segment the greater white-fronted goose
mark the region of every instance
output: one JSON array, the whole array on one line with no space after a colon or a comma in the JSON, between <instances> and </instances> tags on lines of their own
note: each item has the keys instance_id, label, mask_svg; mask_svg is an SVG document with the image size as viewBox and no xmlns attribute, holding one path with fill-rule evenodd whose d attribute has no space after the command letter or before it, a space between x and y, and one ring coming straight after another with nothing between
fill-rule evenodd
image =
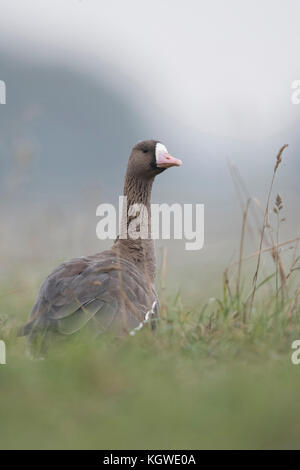
<instances>
[{"instance_id":1,"label":"greater white-fronted goose","mask_svg":"<svg viewBox=\"0 0 300 470\"><path fill-rule=\"evenodd\" d=\"M98 333L111 328L133 334L146 322L155 318L159 312L159 304L154 285L155 275L155 263L154 244L151 238L151 192L154 178L168 168L181 165L181 161L171 156L163 144L154 140L139 142L133 149L128 162L123 194L127 197L127 213L123 214L121 226L127 230L134 217L129 209L135 204L143 204L148 210L148 219L142 218L142 223L148 227L140 227L140 232L147 228L148 238L132 238L129 231L127 239L118 236L111 249L91 256L76 258L60 265L43 282L28 321L21 332L28 337L31 346L38 344L45 348L53 335L65 336L74 334L88 324Z\"/></svg>"}]
</instances>

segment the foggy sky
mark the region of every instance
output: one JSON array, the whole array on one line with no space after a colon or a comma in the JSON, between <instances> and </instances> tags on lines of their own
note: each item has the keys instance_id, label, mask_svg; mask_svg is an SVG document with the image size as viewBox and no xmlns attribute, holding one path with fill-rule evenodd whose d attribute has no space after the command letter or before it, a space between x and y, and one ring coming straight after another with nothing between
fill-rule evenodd
<instances>
[{"instance_id":1,"label":"foggy sky","mask_svg":"<svg viewBox=\"0 0 300 470\"><path fill-rule=\"evenodd\" d=\"M111 65L109 80L120 84L120 78L125 88L129 86L135 91L145 116L155 110L159 119L171 119L195 132L252 140L263 139L284 131L299 122L300 106L291 105L291 83L300 77L300 30L299 26L300 4L297 0L242 0L208 0L184 2L180 0L116 0L112 1L92 0L0 0L0 37L1 45L33 60L67 63L86 73L101 74L103 61Z\"/></svg>"}]
</instances>

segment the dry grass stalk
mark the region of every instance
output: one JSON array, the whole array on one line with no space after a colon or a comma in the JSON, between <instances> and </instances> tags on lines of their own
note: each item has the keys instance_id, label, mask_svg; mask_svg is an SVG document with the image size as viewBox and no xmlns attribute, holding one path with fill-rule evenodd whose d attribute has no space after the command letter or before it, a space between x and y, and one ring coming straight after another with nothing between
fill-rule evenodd
<instances>
[{"instance_id":1,"label":"dry grass stalk","mask_svg":"<svg viewBox=\"0 0 300 470\"><path fill-rule=\"evenodd\" d=\"M277 220L276 235L276 243L273 243L273 248L272 255L275 263L276 269L276 304L278 310L278 305L279 291L281 292L281 297L282 305L284 300L286 288L286 276L280 256L279 241L279 237L280 225L285 219L280 217L280 214L283 208L283 204L281 196L278 193L275 200L274 208L273 206L273 211L276 215ZM281 288L279 289L279 274L281 281Z\"/></svg>"},{"instance_id":2,"label":"dry grass stalk","mask_svg":"<svg viewBox=\"0 0 300 470\"><path fill-rule=\"evenodd\" d=\"M246 224L249 206L249 205L251 201L250 197L247 201L246 206L243 212L242 227L240 243L239 257L238 266L237 280L236 289L236 294L238 302L238 308L239 310L240 302L240 288L241 274L242 268L243 254L244 244L245 234Z\"/></svg>"},{"instance_id":3,"label":"dry grass stalk","mask_svg":"<svg viewBox=\"0 0 300 470\"><path fill-rule=\"evenodd\" d=\"M228 274L228 268L226 268L223 273L223 283L225 292L227 291L231 301L232 301L232 293L230 287L229 279Z\"/></svg>"},{"instance_id":4,"label":"dry grass stalk","mask_svg":"<svg viewBox=\"0 0 300 470\"><path fill-rule=\"evenodd\" d=\"M166 278L167 258L167 247L164 247L163 252L162 262L161 275L161 314L162 318L165 318L167 313L166 291Z\"/></svg>"},{"instance_id":5,"label":"dry grass stalk","mask_svg":"<svg viewBox=\"0 0 300 470\"><path fill-rule=\"evenodd\" d=\"M279 243L278 247L281 247L289 245L293 243L298 242L300 241L300 236L293 239L290 239L284 242ZM259 253L259 251L257 251L248 255L243 258L243 262L250 260L253 258L257 257ZM262 249L261 253L263 254L264 253L272 252L273 248L274 247L269 247ZM228 269L232 268L238 264L238 261L236 261L230 265ZM287 277L289 277L290 273L289 274Z\"/></svg>"},{"instance_id":6,"label":"dry grass stalk","mask_svg":"<svg viewBox=\"0 0 300 470\"><path fill-rule=\"evenodd\" d=\"M253 308L253 304L256 292L257 286L257 281L261 260L263 242L266 228L269 224L268 223L268 219L270 200L271 196L276 173L280 164L282 160L282 155L283 151L288 147L286 143L280 150L276 158L276 162L274 168L271 183L269 189L266 206L264 214L263 226L262 228L258 256L257 264L255 273L253 279L253 289L251 297L249 309L249 313L251 314Z\"/></svg>"},{"instance_id":7,"label":"dry grass stalk","mask_svg":"<svg viewBox=\"0 0 300 470\"><path fill-rule=\"evenodd\" d=\"M268 251L270 252L276 268L277 271L279 266L279 270L281 281L281 286L284 290L286 287L286 276L281 258L280 254L280 250L277 250L275 246L280 247L280 245L278 241L275 243L273 236L272 230L271 226L267 223L266 228L269 232L265 232L264 242L269 245L270 245L270 247ZM254 199L258 208L262 211L262 215L264 212L258 200ZM263 252L265 251L264 249Z\"/></svg>"},{"instance_id":8,"label":"dry grass stalk","mask_svg":"<svg viewBox=\"0 0 300 470\"><path fill-rule=\"evenodd\" d=\"M239 172L238 168L234 166L232 162L229 161L229 167L234 186L235 186L240 203L241 209L243 214L248 200L255 201L257 205L260 209L259 201L254 198L252 198L248 190L245 182ZM252 220L252 224L249 220L250 209L247 218L248 219L247 228L248 231L253 243L256 244L256 237L255 230L259 230L258 231L260 235L260 218L256 210L256 206L252 205L251 209ZM269 244L270 246L273 245L269 239L265 237L265 243ZM254 225L254 228L251 226Z\"/></svg>"},{"instance_id":9,"label":"dry grass stalk","mask_svg":"<svg viewBox=\"0 0 300 470\"><path fill-rule=\"evenodd\" d=\"M294 271L298 269L297 264L300 260L300 256L297 256L300 237L296 240L296 242L293 250L293 254L291 263L289 271L286 277L286 279L288 279Z\"/></svg>"}]
</instances>

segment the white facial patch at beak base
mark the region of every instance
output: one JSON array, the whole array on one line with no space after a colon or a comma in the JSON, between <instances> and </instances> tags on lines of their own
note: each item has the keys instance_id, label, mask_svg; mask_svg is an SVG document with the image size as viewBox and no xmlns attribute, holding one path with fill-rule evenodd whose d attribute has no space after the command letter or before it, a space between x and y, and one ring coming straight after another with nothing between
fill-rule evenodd
<instances>
[{"instance_id":1,"label":"white facial patch at beak base","mask_svg":"<svg viewBox=\"0 0 300 470\"><path fill-rule=\"evenodd\" d=\"M156 157L156 162L158 162L162 154L168 154L168 151L166 147L162 143L158 142L157 144L156 142L156 147L155 151Z\"/></svg>"},{"instance_id":2,"label":"white facial patch at beak base","mask_svg":"<svg viewBox=\"0 0 300 470\"><path fill-rule=\"evenodd\" d=\"M162 143L158 142L155 149L156 164L158 168L168 168L174 166L180 166L182 163L182 161L173 157L169 154L167 149Z\"/></svg>"}]
</instances>

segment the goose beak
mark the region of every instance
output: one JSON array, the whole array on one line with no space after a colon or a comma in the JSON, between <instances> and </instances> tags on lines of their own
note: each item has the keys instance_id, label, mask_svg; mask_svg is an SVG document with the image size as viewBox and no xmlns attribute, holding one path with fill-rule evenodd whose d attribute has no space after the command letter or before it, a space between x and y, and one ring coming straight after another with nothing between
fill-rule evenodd
<instances>
[{"instance_id":1,"label":"goose beak","mask_svg":"<svg viewBox=\"0 0 300 470\"><path fill-rule=\"evenodd\" d=\"M173 157L168 153L164 152L160 152L158 158L156 162L157 167L160 168L168 168L174 166L180 166L182 165L182 161Z\"/></svg>"}]
</instances>

